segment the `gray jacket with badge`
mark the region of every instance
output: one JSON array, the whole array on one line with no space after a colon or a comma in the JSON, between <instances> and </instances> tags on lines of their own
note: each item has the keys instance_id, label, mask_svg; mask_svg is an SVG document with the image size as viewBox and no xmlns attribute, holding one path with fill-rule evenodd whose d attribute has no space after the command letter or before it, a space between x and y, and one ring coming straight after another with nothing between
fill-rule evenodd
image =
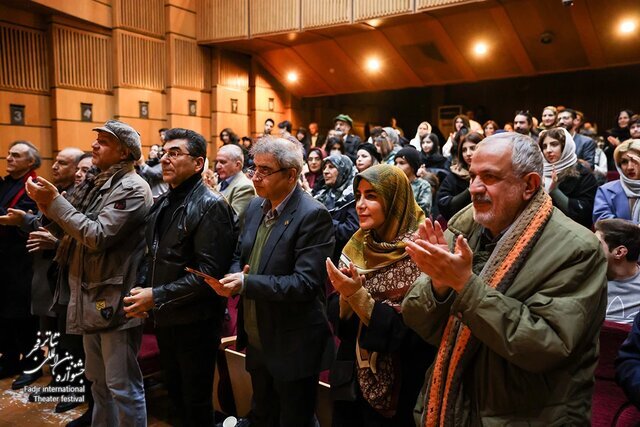
<instances>
[{"instance_id":1,"label":"gray jacket with badge","mask_svg":"<svg viewBox=\"0 0 640 427\"><path fill-rule=\"evenodd\" d=\"M126 319L123 308L123 298L135 284L136 269L144 253L144 226L145 218L153 202L149 185L133 170L118 178L119 174L114 175L99 189L99 195L89 206L84 214L78 211L63 197L56 197L47 210L48 217L54 221L68 234L76 240L76 244L70 256L69 265L69 276L70 298L67 317L67 333L77 334L108 331L114 329L126 329L143 324L143 319Z\"/></svg>"}]
</instances>

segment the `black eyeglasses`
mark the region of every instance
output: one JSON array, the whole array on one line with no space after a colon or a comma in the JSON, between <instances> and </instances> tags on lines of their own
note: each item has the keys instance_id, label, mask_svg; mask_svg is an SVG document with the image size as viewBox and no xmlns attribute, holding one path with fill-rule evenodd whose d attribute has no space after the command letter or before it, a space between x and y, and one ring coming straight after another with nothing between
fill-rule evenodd
<instances>
[{"instance_id":1,"label":"black eyeglasses","mask_svg":"<svg viewBox=\"0 0 640 427\"><path fill-rule=\"evenodd\" d=\"M162 158L166 157L170 159L170 160L174 160L181 156L188 156L195 157L190 154L191 153L186 153L176 150L165 151L164 154L160 157Z\"/></svg>"},{"instance_id":2,"label":"black eyeglasses","mask_svg":"<svg viewBox=\"0 0 640 427\"><path fill-rule=\"evenodd\" d=\"M249 168L246 172L246 176L251 179L261 180L269 176L274 174L289 169L287 168L281 168L275 171L269 172L262 172L258 170L254 167L255 168Z\"/></svg>"}]
</instances>

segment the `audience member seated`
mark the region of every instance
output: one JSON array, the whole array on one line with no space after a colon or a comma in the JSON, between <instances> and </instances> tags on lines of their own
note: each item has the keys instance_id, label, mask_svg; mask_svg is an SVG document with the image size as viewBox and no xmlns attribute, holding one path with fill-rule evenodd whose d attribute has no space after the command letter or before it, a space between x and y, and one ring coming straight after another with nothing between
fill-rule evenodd
<instances>
[{"instance_id":1,"label":"audience member seated","mask_svg":"<svg viewBox=\"0 0 640 427\"><path fill-rule=\"evenodd\" d=\"M471 127L468 117L465 115L457 115L454 119L454 131L450 133L448 138L446 142L442 148L442 152L443 156L448 157L452 157L454 154L455 137L457 133L461 135L468 133Z\"/></svg>"},{"instance_id":2,"label":"audience member seated","mask_svg":"<svg viewBox=\"0 0 640 427\"><path fill-rule=\"evenodd\" d=\"M440 154L439 141L437 135L433 133L428 133L422 140L420 151L421 159L421 164L428 169L448 169L449 166L446 158Z\"/></svg>"},{"instance_id":3,"label":"audience member seated","mask_svg":"<svg viewBox=\"0 0 640 427\"><path fill-rule=\"evenodd\" d=\"M462 136L457 163L450 168L451 172L442 182L437 196L439 212L447 220L471 202L469 190L469 168L472 162L476 146L484 138L481 134L474 132Z\"/></svg>"},{"instance_id":4,"label":"audience member seated","mask_svg":"<svg viewBox=\"0 0 640 427\"><path fill-rule=\"evenodd\" d=\"M500 129L498 124L494 121L493 120L489 120L484 123L482 127L484 136L486 137L490 136L494 134Z\"/></svg>"},{"instance_id":5,"label":"audience member seated","mask_svg":"<svg viewBox=\"0 0 640 427\"><path fill-rule=\"evenodd\" d=\"M358 219L356 215L353 184L353 180L356 171L349 157L345 155L332 155L324 159L323 164L323 169L324 185L315 196L315 199L322 203L327 209L331 215L335 232L335 236L336 242L332 259L337 260L344 246L358 228Z\"/></svg>"},{"instance_id":6,"label":"audience member seated","mask_svg":"<svg viewBox=\"0 0 640 427\"><path fill-rule=\"evenodd\" d=\"M605 219L595 223L596 235L600 241L607 258L608 299L606 319L614 322L630 324L640 310L640 267L637 260L640 255L640 227L627 220L617 219Z\"/></svg>"},{"instance_id":7,"label":"audience member seated","mask_svg":"<svg viewBox=\"0 0 640 427\"><path fill-rule=\"evenodd\" d=\"M314 195L322 188L324 181L322 170L322 161L324 157L324 153L322 149L318 147L312 147L309 151L306 163L303 168L303 172L301 175L301 186L305 191Z\"/></svg>"},{"instance_id":8,"label":"audience member seated","mask_svg":"<svg viewBox=\"0 0 640 427\"><path fill-rule=\"evenodd\" d=\"M218 184L216 188L227 200L233 209L238 218L239 223L242 224L246 208L251 200L255 197L255 190L252 181L246 177L242 171L244 163L244 157L240 147L232 144L220 147L216 156L216 170L218 177Z\"/></svg>"},{"instance_id":9,"label":"audience member seated","mask_svg":"<svg viewBox=\"0 0 640 427\"><path fill-rule=\"evenodd\" d=\"M616 362L616 382L620 385L631 402L638 408L640 408L640 314L634 317L631 331L621 347Z\"/></svg>"},{"instance_id":10,"label":"audience member seated","mask_svg":"<svg viewBox=\"0 0 640 427\"><path fill-rule=\"evenodd\" d=\"M373 144L376 148L382 159L380 163L384 164L393 165L395 164L395 155L394 146L386 136L381 135L373 138Z\"/></svg>"},{"instance_id":11,"label":"audience member seated","mask_svg":"<svg viewBox=\"0 0 640 427\"><path fill-rule=\"evenodd\" d=\"M357 175L354 181L357 193L357 210L360 221L360 228L346 245L342 253L339 270L331 261L327 261L327 269L332 283L337 292L329 298L329 316L341 341L336 361L331 371L331 391L334 398L333 426L412 426L412 411L427 367L431 364L434 349L405 326L400 305L404 295L420 273L405 251L406 243L414 238L413 234L426 217L414 200L407 179L399 169L388 165L376 165Z\"/></svg>"},{"instance_id":12,"label":"audience member seated","mask_svg":"<svg viewBox=\"0 0 640 427\"><path fill-rule=\"evenodd\" d=\"M410 140L410 143L418 152L421 148L421 144L423 140L426 136L432 132L432 128L431 124L426 121L420 123L417 129L415 137Z\"/></svg>"},{"instance_id":13,"label":"audience member seated","mask_svg":"<svg viewBox=\"0 0 640 427\"><path fill-rule=\"evenodd\" d=\"M396 166L403 170L411 185L414 198L424 213L426 217L430 216L432 200L432 190L429 182L421 178L418 178L416 174L420 166L420 154L414 147L405 147L398 152L395 158Z\"/></svg>"},{"instance_id":14,"label":"audience member seated","mask_svg":"<svg viewBox=\"0 0 640 427\"><path fill-rule=\"evenodd\" d=\"M362 172L370 167L378 164L381 162L382 158L380 154L377 150L374 144L368 143L363 143L358 146L357 152L357 156L355 165L358 172Z\"/></svg>"},{"instance_id":15,"label":"audience member seated","mask_svg":"<svg viewBox=\"0 0 640 427\"><path fill-rule=\"evenodd\" d=\"M543 110L541 118L541 122L538 128L540 131L547 130L557 127L557 120L558 112L556 107L552 106L546 106Z\"/></svg>"},{"instance_id":16,"label":"audience member seated","mask_svg":"<svg viewBox=\"0 0 640 427\"><path fill-rule=\"evenodd\" d=\"M611 218L618 218L630 220L636 224L640 223L640 203L636 203L640 195L640 139L632 139L621 143L616 149L614 153L615 164L620 176L618 180L607 183L597 189L593 214L593 221Z\"/></svg>"},{"instance_id":17,"label":"audience member seated","mask_svg":"<svg viewBox=\"0 0 640 427\"><path fill-rule=\"evenodd\" d=\"M591 219L596 191L598 186L595 178L591 170L586 168L578 160L575 150L575 144L572 137L565 128L555 128L543 131L540 135L538 142L544 157L544 187L551 197L554 205L570 218L586 227L591 228L592 223Z\"/></svg>"}]
</instances>

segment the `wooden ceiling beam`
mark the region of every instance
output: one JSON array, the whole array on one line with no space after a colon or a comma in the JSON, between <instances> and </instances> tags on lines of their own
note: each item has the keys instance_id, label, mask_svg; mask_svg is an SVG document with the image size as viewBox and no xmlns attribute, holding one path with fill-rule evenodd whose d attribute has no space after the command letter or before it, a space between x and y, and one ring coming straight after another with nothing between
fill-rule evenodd
<instances>
[{"instance_id":1,"label":"wooden ceiling beam","mask_svg":"<svg viewBox=\"0 0 640 427\"><path fill-rule=\"evenodd\" d=\"M490 14L502 34L505 41L509 48L509 49L521 70L526 75L532 75L536 73L536 70L512 22L503 6L499 5L490 9Z\"/></svg>"},{"instance_id":2,"label":"wooden ceiling beam","mask_svg":"<svg viewBox=\"0 0 640 427\"><path fill-rule=\"evenodd\" d=\"M595 28L585 1L576 1L571 8L570 13L573 22L581 42L582 47L586 55L591 66L595 68L605 67L606 63L603 50L595 30Z\"/></svg>"},{"instance_id":3,"label":"wooden ceiling beam","mask_svg":"<svg viewBox=\"0 0 640 427\"><path fill-rule=\"evenodd\" d=\"M478 80L477 76L462 54L453 40L441 23L436 18L429 16L425 23L429 31L434 35L441 52L448 62L458 69L465 81L476 81Z\"/></svg>"}]
</instances>

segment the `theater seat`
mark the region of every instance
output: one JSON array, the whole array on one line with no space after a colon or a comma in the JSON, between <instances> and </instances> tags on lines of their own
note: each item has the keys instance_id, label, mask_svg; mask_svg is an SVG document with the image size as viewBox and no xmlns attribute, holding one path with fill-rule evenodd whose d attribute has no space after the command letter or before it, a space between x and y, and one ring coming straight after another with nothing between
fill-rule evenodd
<instances>
[{"instance_id":1,"label":"theater seat","mask_svg":"<svg viewBox=\"0 0 640 427\"><path fill-rule=\"evenodd\" d=\"M250 375L245 369L245 354L235 350L235 337L227 337L225 342L221 346L224 350L226 366L228 373L218 372L220 379L227 375L230 379L233 398L236 410L234 414L223 410L227 415L233 415L241 417L245 417L249 412L251 408L252 387ZM316 404L316 414L321 427L327 427L331 426L331 400L329 391L330 387L329 384L323 381L319 381L318 388L318 394ZM217 369L221 371L225 368L222 364L218 363ZM219 386L217 390L222 391Z\"/></svg>"},{"instance_id":2,"label":"theater seat","mask_svg":"<svg viewBox=\"0 0 640 427\"><path fill-rule=\"evenodd\" d=\"M615 361L620 347L631 329L631 325L620 324L613 322L605 321L602 327L600 335L600 356L595 375L595 382L592 406L592 426L599 427L628 427L640 425L640 412L628 400L623 391L615 382Z\"/></svg>"},{"instance_id":3,"label":"theater seat","mask_svg":"<svg viewBox=\"0 0 640 427\"><path fill-rule=\"evenodd\" d=\"M145 378L159 374L161 370L160 361L160 353L155 333L145 331L143 334L140 350L137 357L142 373Z\"/></svg>"}]
</instances>

